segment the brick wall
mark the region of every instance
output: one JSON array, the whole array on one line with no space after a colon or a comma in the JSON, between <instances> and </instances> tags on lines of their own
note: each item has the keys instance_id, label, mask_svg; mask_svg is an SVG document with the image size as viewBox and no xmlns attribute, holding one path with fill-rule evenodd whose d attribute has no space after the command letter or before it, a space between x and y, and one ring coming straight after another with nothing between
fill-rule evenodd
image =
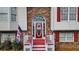
<instances>
[{"instance_id":1,"label":"brick wall","mask_svg":"<svg viewBox=\"0 0 79 59\"><path fill-rule=\"evenodd\" d=\"M55 49L56 47L56 51L79 51L79 42L62 42L64 43L61 42L57 44L56 45Z\"/></svg>"},{"instance_id":2,"label":"brick wall","mask_svg":"<svg viewBox=\"0 0 79 59\"><path fill-rule=\"evenodd\" d=\"M55 49L57 50L55 51L79 51L79 39L78 40L78 42L61 42L55 43L56 45ZM79 38L79 33L78 34L78 38Z\"/></svg>"},{"instance_id":3,"label":"brick wall","mask_svg":"<svg viewBox=\"0 0 79 59\"><path fill-rule=\"evenodd\" d=\"M29 35L33 34L32 33L32 17L36 15L43 15L45 17L46 21L46 33L49 32L50 28L50 16L51 18L50 14L51 10L49 7L28 7L27 10L27 30Z\"/></svg>"}]
</instances>

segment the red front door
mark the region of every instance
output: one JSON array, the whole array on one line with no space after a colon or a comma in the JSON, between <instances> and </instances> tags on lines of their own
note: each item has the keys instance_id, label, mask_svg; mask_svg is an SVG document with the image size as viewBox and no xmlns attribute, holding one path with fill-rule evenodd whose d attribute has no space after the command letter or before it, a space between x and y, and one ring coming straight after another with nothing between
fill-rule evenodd
<instances>
[{"instance_id":1,"label":"red front door","mask_svg":"<svg viewBox=\"0 0 79 59\"><path fill-rule=\"evenodd\" d=\"M36 38L42 38L42 23L36 23Z\"/></svg>"}]
</instances>

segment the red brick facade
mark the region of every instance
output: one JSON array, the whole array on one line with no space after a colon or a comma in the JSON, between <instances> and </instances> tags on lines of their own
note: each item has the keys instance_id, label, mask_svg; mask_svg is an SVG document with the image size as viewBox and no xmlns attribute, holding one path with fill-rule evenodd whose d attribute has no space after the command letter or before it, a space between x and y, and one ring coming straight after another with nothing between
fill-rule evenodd
<instances>
[{"instance_id":1,"label":"red brick facade","mask_svg":"<svg viewBox=\"0 0 79 59\"><path fill-rule=\"evenodd\" d=\"M46 23L46 33L50 31L50 16L51 18L50 14L51 10L49 7L28 7L27 10L27 30L29 35L33 34L32 33L32 17L38 15L43 15L45 17Z\"/></svg>"}]
</instances>

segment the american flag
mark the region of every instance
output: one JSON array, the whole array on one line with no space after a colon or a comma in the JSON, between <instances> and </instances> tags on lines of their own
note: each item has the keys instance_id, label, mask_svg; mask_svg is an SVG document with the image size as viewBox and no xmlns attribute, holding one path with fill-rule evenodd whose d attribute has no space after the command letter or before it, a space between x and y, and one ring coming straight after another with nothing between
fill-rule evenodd
<instances>
[{"instance_id":1,"label":"american flag","mask_svg":"<svg viewBox=\"0 0 79 59\"><path fill-rule=\"evenodd\" d=\"M22 31L19 25L18 25L16 37L16 43L19 44L21 40L21 39L20 36L21 38L21 33Z\"/></svg>"}]
</instances>

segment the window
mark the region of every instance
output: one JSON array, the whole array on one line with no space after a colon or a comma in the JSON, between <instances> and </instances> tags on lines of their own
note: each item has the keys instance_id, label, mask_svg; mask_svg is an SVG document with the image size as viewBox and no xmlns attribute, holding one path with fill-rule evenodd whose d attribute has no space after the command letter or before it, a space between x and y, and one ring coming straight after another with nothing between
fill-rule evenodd
<instances>
[{"instance_id":1,"label":"window","mask_svg":"<svg viewBox=\"0 0 79 59\"><path fill-rule=\"evenodd\" d=\"M64 21L72 20L76 20L76 9L78 8L74 7L61 7L60 10L61 20Z\"/></svg>"},{"instance_id":2,"label":"window","mask_svg":"<svg viewBox=\"0 0 79 59\"><path fill-rule=\"evenodd\" d=\"M34 31L35 33L34 28L34 22L33 25L33 38L34 36Z\"/></svg>"},{"instance_id":3,"label":"window","mask_svg":"<svg viewBox=\"0 0 79 59\"><path fill-rule=\"evenodd\" d=\"M8 13L8 7L0 7L0 13Z\"/></svg>"},{"instance_id":4,"label":"window","mask_svg":"<svg viewBox=\"0 0 79 59\"><path fill-rule=\"evenodd\" d=\"M0 13L0 21L7 21L8 19L8 14L6 13Z\"/></svg>"},{"instance_id":5,"label":"window","mask_svg":"<svg viewBox=\"0 0 79 59\"><path fill-rule=\"evenodd\" d=\"M8 8L6 7L0 7L0 21L7 21L8 19Z\"/></svg>"},{"instance_id":6,"label":"window","mask_svg":"<svg viewBox=\"0 0 79 59\"><path fill-rule=\"evenodd\" d=\"M74 34L70 32L71 33L67 33L67 40L72 40L74 36Z\"/></svg>"},{"instance_id":7,"label":"window","mask_svg":"<svg viewBox=\"0 0 79 59\"><path fill-rule=\"evenodd\" d=\"M15 33L2 33L1 36L1 42L3 43L5 40L10 39L12 43L14 39L15 41Z\"/></svg>"},{"instance_id":8,"label":"window","mask_svg":"<svg viewBox=\"0 0 79 59\"><path fill-rule=\"evenodd\" d=\"M16 7L11 7L11 14L16 14Z\"/></svg>"},{"instance_id":9,"label":"window","mask_svg":"<svg viewBox=\"0 0 79 59\"><path fill-rule=\"evenodd\" d=\"M66 39L66 33L62 33L64 32L60 33L60 41L65 41Z\"/></svg>"},{"instance_id":10,"label":"window","mask_svg":"<svg viewBox=\"0 0 79 59\"><path fill-rule=\"evenodd\" d=\"M12 7L11 10L11 21L16 21L16 7Z\"/></svg>"},{"instance_id":11,"label":"window","mask_svg":"<svg viewBox=\"0 0 79 59\"><path fill-rule=\"evenodd\" d=\"M45 36L45 23L43 23L43 36Z\"/></svg>"},{"instance_id":12,"label":"window","mask_svg":"<svg viewBox=\"0 0 79 59\"><path fill-rule=\"evenodd\" d=\"M70 11L69 15L70 15L69 19L72 20L76 20L76 8L74 7L70 7L70 9L69 13Z\"/></svg>"},{"instance_id":13,"label":"window","mask_svg":"<svg viewBox=\"0 0 79 59\"><path fill-rule=\"evenodd\" d=\"M12 14L11 17L11 21L16 21L16 15Z\"/></svg>"},{"instance_id":14,"label":"window","mask_svg":"<svg viewBox=\"0 0 79 59\"><path fill-rule=\"evenodd\" d=\"M63 7L62 9L61 7L61 13L60 11L61 15L61 19L64 20L68 20L68 8L67 7Z\"/></svg>"},{"instance_id":15,"label":"window","mask_svg":"<svg viewBox=\"0 0 79 59\"><path fill-rule=\"evenodd\" d=\"M38 16L34 16L33 19L35 21L45 21L44 16L40 15L36 15Z\"/></svg>"},{"instance_id":16,"label":"window","mask_svg":"<svg viewBox=\"0 0 79 59\"><path fill-rule=\"evenodd\" d=\"M60 35L60 42L73 42L74 40L74 36L73 32L61 32Z\"/></svg>"}]
</instances>

